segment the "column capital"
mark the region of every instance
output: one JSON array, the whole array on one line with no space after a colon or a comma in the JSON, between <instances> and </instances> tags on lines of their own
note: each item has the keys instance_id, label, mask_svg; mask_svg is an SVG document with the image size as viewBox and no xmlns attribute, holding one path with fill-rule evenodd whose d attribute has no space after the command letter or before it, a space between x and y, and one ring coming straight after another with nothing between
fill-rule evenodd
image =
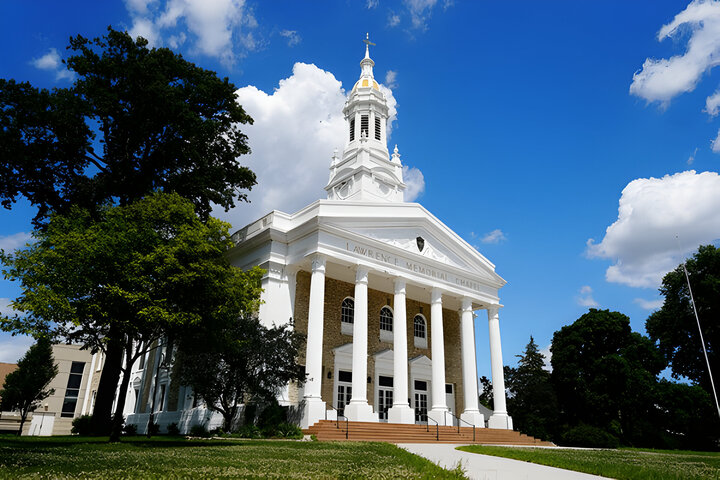
<instances>
[{"instance_id":1,"label":"column capital","mask_svg":"<svg viewBox=\"0 0 720 480\"><path fill-rule=\"evenodd\" d=\"M325 273L326 263L326 257L321 254L315 254L311 259L311 266L313 272L320 272Z\"/></svg>"},{"instance_id":2,"label":"column capital","mask_svg":"<svg viewBox=\"0 0 720 480\"><path fill-rule=\"evenodd\" d=\"M394 293L397 294L405 294L406 288L406 281L404 278L400 277L396 277L394 280Z\"/></svg>"},{"instance_id":3,"label":"column capital","mask_svg":"<svg viewBox=\"0 0 720 480\"><path fill-rule=\"evenodd\" d=\"M498 316L498 314L500 306L498 305L490 305L486 307L486 309L488 313L488 318L490 319Z\"/></svg>"},{"instance_id":4,"label":"column capital","mask_svg":"<svg viewBox=\"0 0 720 480\"><path fill-rule=\"evenodd\" d=\"M361 265L358 265L356 269L356 284L360 283L361 284L367 284L368 282L368 277L369 269Z\"/></svg>"},{"instance_id":5,"label":"column capital","mask_svg":"<svg viewBox=\"0 0 720 480\"><path fill-rule=\"evenodd\" d=\"M468 297L463 297L461 301L461 311L472 311L472 299Z\"/></svg>"},{"instance_id":6,"label":"column capital","mask_svg":"<svg viewBox=\"0 0 720 480\"><path fill-rule=\"evenodd\" d=\"M440 303L441 305L442 301L442 291L441 289L437 287L433 287L431 293L431 304Z\"/></svg>"}]
</instances>

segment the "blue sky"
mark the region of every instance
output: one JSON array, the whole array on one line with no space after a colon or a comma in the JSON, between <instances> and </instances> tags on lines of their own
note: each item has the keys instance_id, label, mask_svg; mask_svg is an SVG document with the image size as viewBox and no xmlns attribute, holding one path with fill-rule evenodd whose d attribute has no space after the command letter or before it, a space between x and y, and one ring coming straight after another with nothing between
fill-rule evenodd
<instances>
[{"instance_id":1,"label":"blue sky","mask_svg":"<svg viewBox=\"0 0 720 480\"><path fill-rule=\"evenodd\" d=\"M718 108L720 77L713 68L720 53L720 3L713 1L520 1L510 2L419 0L396 1L276 2L185 0L66 2L4 0L0 6L0 75L48 88L70 85L71 77L58 66L71 35L100 36L108 25L144 35L156 45L171 46L190 60L230 78L256 124L247 129L254 155L241 160L259 173L259 184L251 196L253 203L219 215L238 227L273 208L292 211L322 196L333 147L342 149L344 127L340 111L346 90L358 79L366 31L374 43L375 74L398 109L389 143L398 145L416 199L486 256L509 283L501 290L501 328L505 364L513 364L532 334L542 349L549 345L554 331L578 318L591 306L621 311L630 317L634 329L644 333L644 321L657 305L659 278L699 245L720 240L720 153ZM26 239L33 210L21 202L11 211L0 210L0 248L11 248ZM477 322L479 375L490 375L486 317ZM15 361L26 348L27 341L0 334L0 361ZM0 310L20 292L17 286L0 279ZM292 195L285 187L293 179Z\"/></svg>"}]
</instances>

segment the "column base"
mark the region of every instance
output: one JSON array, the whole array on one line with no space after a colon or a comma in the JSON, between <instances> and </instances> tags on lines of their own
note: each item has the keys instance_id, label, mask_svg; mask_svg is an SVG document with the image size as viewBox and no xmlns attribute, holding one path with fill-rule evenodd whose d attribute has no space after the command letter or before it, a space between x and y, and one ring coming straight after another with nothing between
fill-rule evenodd
<instances>
[{"instance_id":1,"label":"column base","mask_svg":"<svg viewBox=\"0 0 720 480\"><path fill-rule=\"evenodd\" d=\"M440 426L453 425L453 417L447 413L450 411L446 408L433 408L432 410L428 411L427 416L431 419L430 426L434 425L434 421Z\"/></svg>"},{"instance_id":2,"label":"column base","mask_svg":"<svg viewBox=\"0 0 720 480\"><path fill-rule=\"evenodd\" d=\"M461 420L477 427L484 428L485 424L484 415L476 410L474 411L466 411L460 415ZM466 424L462 424L462 426L467 426Z\"/></svg>"},{"instance_id":3,"label":"column base","mask_svg":"<svg viewBox=\"0 0 720 480\"><path fill-rule=\"evenodd\" d=\"M388 423L409 424L415 424L415 414L414 410L407 405L393 405L388 411Z\"/></svg>"},{"instance_id":4,"label":"column base","mask_svg":"<svg viewBox=\"0 0 720 480\"><path fill-rule=\"evenodd\" d=\"M326 403L319 398L315 397L305 397L303 400L304 404L301 422L301 428L307 428L313 425L319 421L325 419L326 411Z\"/></svg>"},{"instance_id":5,"label":"column base","mask_svg":"<svg viewBox=\"0 0 720 480\"><path fill-rule=\"evenodd\" d=\"M488 428L498 429L502 429L513 430L513 425L512 418L506 414L494 414L489 417L488 422Z\"/></svg>"},{"instance_id":6,"label":"column base","mask_svg":"<svg viewBox=\"0 0 720 480\"><path fill-rule=\"evenodd\" d=\"M352 402L352 399L349 404L345 406L344 414L350 421L367 422L378 422L379 420L378 414L374 412L371 406L365 401Z\"/></svg>"}]
</instances>

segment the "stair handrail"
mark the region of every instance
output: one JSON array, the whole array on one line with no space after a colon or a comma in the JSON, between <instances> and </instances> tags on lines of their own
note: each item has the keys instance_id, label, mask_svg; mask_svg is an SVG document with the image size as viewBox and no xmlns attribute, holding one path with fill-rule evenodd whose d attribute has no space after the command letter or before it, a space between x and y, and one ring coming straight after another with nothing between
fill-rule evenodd
<instances>
[{"instance_id":1,"label":"stair handrail","mask_svg":"<svg viewBox=\"0 0 720 480\"><path fill-rule=\"evenodd\" d=\"M345 418L346 427L345 434L347 440L349 437L349 418L344 415L339 413L339 411L331 405L328 406L332 409L336 411L336 428L340 430L339 423L339 417L341 417ZM327 420L327 412L328 410L326 408L325 413L325 420Z\"/></svg>"},{"instance_id":2,"label":"stair handrail","mask_svg":"<svg viewBox=\"0 0 720 480\"><path fill-rule=\"evenodd\" d=\"M428 433L429 431L429 421L433 421L435 423L436 427L436 441L439 441L439 423L433 419L428 415L426 415L426 423Z\"/></svg>"},{"instance_id":3,"label":"stair handrail","mask_svg":"<svg viewBox=\"0 0 720 480\"><path fill-rule=\"evenodd\" d=\"M449 412L445 412L448 413L453 417L458 420L458 434L460 434L460 422L462 422L472 427L473 431L473 441L474 443L476 438L475 431L475 425L468 422L448 411Z\"/></svg>"}]
</instances>

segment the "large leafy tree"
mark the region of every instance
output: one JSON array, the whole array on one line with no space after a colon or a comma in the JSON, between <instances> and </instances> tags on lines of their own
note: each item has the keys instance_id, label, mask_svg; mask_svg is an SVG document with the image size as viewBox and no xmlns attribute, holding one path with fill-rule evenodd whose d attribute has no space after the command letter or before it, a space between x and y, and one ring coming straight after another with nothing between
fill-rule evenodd
<instances>
[{"instance_id":1,"label":"large leafy tree","mask_svg":"<svg viewBox=\"0 0 720 480\"><path fill-rule=\"evenodd\" d=\"M179 378L182 383L191 386L195 394L202 398L210 409L220 412L224 419L224 431L230 431L240 404L259 401L272 402L283 387L291 381L302 383L305 377L304 368L297 363L298 353L304 339L290 324L278 325L268 328L261 324L252 311L244 311L241 316L216 317L223 325L204 325L184 335L177 357Z\"/></svg>"},{"instance_id":2,"label":"large leafy tree","mask_svg":"<svg viewBox=\"0 0 720 480\"><path fill-rule=\"evenodd\" d=\"M514 424L517 428L527 434L540 438L553 439L558 418L557 412L558 408L557 398L551 381L550 374L544 367L545 357L540 351L532 336L523 354L518 356L518 368L505 367L506 387L508 391L508 413L512 416Z\"/></svg>"},{"instance_id":3,"label":"large leafy tree","mask_svg":"<svg viewBox=\"0 0 720 480\"><path fill-rule=\"evenodd\" d=\"M7 209L21 196L37 207L35 225L43 228L51 212L66 213L74 206L86 209L94 219L109 200L124 206L157 190L175 192L192 201L201 218L207 218L213 202L229 210L237 199L246 200L246 190L255 185L255 174L237 162L237 157L250 151L239 125L253 122L236 101L236 87L226 79L219 79L214 72L197 67L166 48L148 48L145 40L108 28L107 35L92 40L79 36L70 39L67 67L77 75L70 88L39 89L26 82L0 79L0 203ZM120 343L110 341L95 405L94 420L107 422L120 374L122 351Z\"/></svg>"},{"instance_id":4,"label":"large leafy tree","mask_svg":"<svg viewBox=\"0 0 720 480\"><path fill-rule=\"evenodd\" d=\"M563 420L570 426L585 424L597 427L619 436L627 443L641 442L648 434L648 423L649 413L654 407L653 391L658 374L665 366L664 360L651 340L631 330L628 316L607 310L591 309L572 324L554 333L551 349L552 377Z\"/></svg>"},{"instance_id":5,"label":"large leafy tree","mask_svg":"<svg viewBox=\"0 0 720 480\"><path fill-rule=\"evenodd\" d=\"M78 75L70 88L38 89L27 83L0 79L0 198L4 207L9 208L19 195L38 207L37 222L42 222L50 212L65 212L72 206L81 206L92 211L111 199L123 204L141 198L155 190L176 192L191 200L201 218L206 218L214 203L230 209L236 198L246 199L241 189L250 189L255 183L255 175L237 162L237 157L250 151L245 137L238 125L253 122L236 100L236 87L226 79L219 79L214 72L200 68L166 48L148 49L146 40L109 28L106 36L91 40L78 36L70 39L67 68Z\"/></svg>"},{"instance_id":6,"label":"large leafy tree","mask_svg":"<svg viewBox=\"0 0 720 480\"><path fill-rule=\"evenodd\" d=\"M0 391L0 411L19 410L21 419L17 435L21 435L23 427L29 413L37 408L43 400L54 393L54 389L47 388L51 381L58 374L58 368L53 359L51 344L47 336L41 336L28 350L18 363L18 368L7 375Z\"/></svg>"},{"instance_id":7,"label":"large leafy tree","mask_svg":"<svg viewBox=\"0 0 720 480\"><path fill-rule=\"evenodd\" d=\"M255 295L255 291L243 292L245 284L243 273L229 264L224 254L232 244L228 231L229 225L213 218L203 223L195 213L193 204L176 194L157 193L125 206L105 207L95 216L86 210L74 207L65 215L54 214L45 229L34 232L35 242L11 255L0 253L6 278L20 280L23 294L13 302L14 309L24 313L1 323L5 330L36 335L49 334L80 344L94 351L108 352L112 346L122 351L124 360L120 367L123 373L115 413L116 420L113 435L117 435L133 362L163 336L171 336L190 325L197 325L228 309L235 313L232 298Z\"/></svg>"},{"instance_id":8,"label":"large leafy tree","mask_svg":"<svg viewBox=\"0 0 720 480\"><path fill-rule=\"evenodd\" d=\"M649 335L657 344L670 365L675 378L686 377L711 392L710 380L694 313L683 266L678 267L664 276L660 292L665 298L662 308L651 315L646 322L646 329ZM697 252L686 262L686 266L706 345L708 356L712 370L716 376L720 373L720 355L718 351L720 347L720 249L710 245L700 246Z\"/></svg>"}]
</instances>

